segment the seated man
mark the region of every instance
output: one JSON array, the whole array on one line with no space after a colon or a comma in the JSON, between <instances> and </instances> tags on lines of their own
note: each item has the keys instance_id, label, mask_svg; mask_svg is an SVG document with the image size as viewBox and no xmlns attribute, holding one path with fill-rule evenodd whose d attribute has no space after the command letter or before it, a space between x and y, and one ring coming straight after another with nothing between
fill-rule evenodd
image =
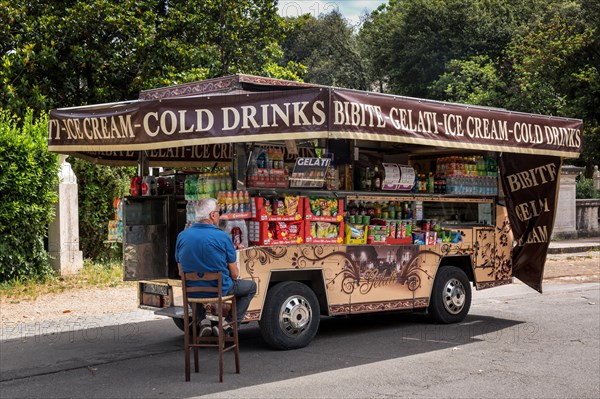
<instances>
[{"instance_id":1,"label":"seated man","mask_svg":"<svg viewBox=\"0 0 600 399\"><path fill-rule=\"evenodd\" d=\"M179 233L177 239L175 256L176 260L181 266L183 272L222 272L223 279L222 288L225 295L235 295L237 303L237 319L239 325L245 314L251 300L256 293L256 282L249 280L239 280L239 272L236 262L236 254L231 237L219 228L219 213L217 201L211 197L199 200L195 209L197 222L187 229ZM199 308L199 317L201 321L200 336L218 335L217 328L211 329L210 321L205 319L205 313L203 307ZM211 282L203 281L195 281L187 284L199 286L211 284ZM190 296L205 297L215 295L211 293L194 293ZM226 333L231 333L231 326L227 324ZM229 323L232 318L229 314L226 319Z\"/></svg>"}]
</instances>

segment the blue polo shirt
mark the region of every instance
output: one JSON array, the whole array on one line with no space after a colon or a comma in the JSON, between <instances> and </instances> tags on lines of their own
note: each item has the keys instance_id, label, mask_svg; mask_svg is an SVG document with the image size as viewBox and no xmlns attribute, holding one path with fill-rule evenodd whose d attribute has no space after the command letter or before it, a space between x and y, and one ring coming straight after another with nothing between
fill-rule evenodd
<instances>
[{"instance_id":1,"label":"blue polo shirt","mask_svg":"<svg viewBox=\"0 0 600 399\"><path fill-rule=\"evenodd\" d=\"M223 291L226 295L232 285L232 281L228 267L228 263L232 263L236 261L236 254L231 237L219 228L211 224L201 223L194 223L191 227L179 233L176 243L175 257L177 262L181 264L183 272L223 272ZM200 281L189 282L187 286L216 286L216 282ZM195 293L189 296L204 297L217 296L211 293Z\"/></svg>"}]
</instances>

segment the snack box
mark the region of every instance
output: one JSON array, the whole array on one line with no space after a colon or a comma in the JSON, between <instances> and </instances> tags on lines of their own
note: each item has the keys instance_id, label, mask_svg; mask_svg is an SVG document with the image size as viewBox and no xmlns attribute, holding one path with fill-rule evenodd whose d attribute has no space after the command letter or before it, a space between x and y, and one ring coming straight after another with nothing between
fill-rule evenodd
<instances>
[{"instance_id":1,"label":"snack box","mask_svg":"<svg viewBox=\"0 0 600 399\"><path fill-rule=\"evenodd\" d=\"M344 244L366 244L367 240L367 232L366 234L367 227L366 225L354 224L345 224L345 229Z\"/></svg>"},{"instance_id":2,"label":"snack box","mask_svg":"<svg viewBox=\"0 0 600 399\"><path fill-rule=\"evenodd\" d=\"M262 197L253 197L251 202L252 206L251 214L252 220L257 221L295 221L302 220L302 206L303 198L301 197L298 198L298 205L297 209L295 213L291 215L272 215L267 212L267 199Z\"/></svg>"},{"instance_id":3,"label":"snack box","mask_svg":"<svg viewBox=\"0 0 600 399\"><path fill-rule=\"evenodd\" d=\"M435 245L436 243L436 239L437 233L432 231L425 231L423 232L416 232L412 233L413 237L413 243L416 245Z\"/></svg>"},{"instance_id":4,"label":"snack box","mask_svg":"<svg viewBox=\"0 0 600 399\"><path fill-rule=\"evenodd\" d=\"M388 227L383 225L368 225L367 228L367 244L386 244L389 233Z\"/></svg>"},{"instance_id":5,"label":"snack box","mask_svg":"<svg viewBox=\"0 0 600 399\"><path fill-rule=\"evenodd\" d=\"M276 222L262 221L252 221L248 222L249 231L248 234L248 241L256 245L263 246L287 245L302 244L304 241L304 226L305 222L300 220L301 221L280 221ZM297 228L297 236L293 239L283 239L273 236L272 231L268 230L271 223L284 223L289 226L292 222Z\"/></svg>"},{"instance_id":6,"label":"snack box","mask_svg":"<svg viewBox=\"0 0 600 399\"><path fill-rule=\"evenodd\" d=\"M344 242L344 222L321 222L305 220L305 237L306 243L315 244L340 244ZM335 236L324 237L323 235L330 233L337 230L337 235ZM325 233L321 232L325 230Z\"/></svg>"},{"instance_id":7,"label":"snack box","mask_svg":"<svg viewBox=\"0 0 600 399\"><path fill-rule=\"evenodd\" d=\"M310 220L316 222L339 222L343 221L344 207L344 200L324 197L322 198L306 197L303 198L304 216L305 220ZM337 211L332 216L331 212L331 208L333 208L332 201L337 207ZM313 210L316 210L317 214L313 213ZM317 205L315 208L315 201Z\"/></svg>"}]
</instances>

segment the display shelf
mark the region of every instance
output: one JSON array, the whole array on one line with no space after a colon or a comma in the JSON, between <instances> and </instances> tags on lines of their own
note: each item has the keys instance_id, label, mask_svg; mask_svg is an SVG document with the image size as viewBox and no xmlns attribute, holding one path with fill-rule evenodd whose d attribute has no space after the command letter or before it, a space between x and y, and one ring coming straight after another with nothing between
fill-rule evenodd
<instances>
[{"instance_id":1,"label":"display shelf","mask_svg":"<svg viewBox=\"0 0 600 399\"><path fill-rule=\"evenodd\" d=\"M234 212L232 213L227 213L220 215L220 219L223 220L232 220L249 219L253 216L251 212Z\"/></svg>"},{"instance_id":2,"label":"display shelf","mask_svg":"<svg viewBox=\"0 0 600 399\"><path fill-rule=\"evenodd\" d=\"M463 196L459 196L443 194L428 194L406 193L393 193L371 192L337 192L337 197L344 197L345 195L346 200L362 200L367 199L377 201L407 201L411 202L415 201L428 202L448 202L471 203L494 203L495 199L491 197Z\"/></svg>"},{"instance_id":3,"label":"display shelf","mask_svg":"<svg viewBox=\"0 0 600 399\"><path fill-rule=\"evenodd\" d=\"M411 201L438 202L442 201L449 202L489 203L494 203L496 196L490 196L461 195L453 194L423 194L408 192L382 192L360 191L347 191L309 190L294 188L281 189L269 188L258 188L248 188L249 192L254 195L283 195L287 194L292 195L299 195L308 197L313 196L332 196L336 198L350 200L356 200L365 199L387 201Z\"/></svg>"}]
</instances>

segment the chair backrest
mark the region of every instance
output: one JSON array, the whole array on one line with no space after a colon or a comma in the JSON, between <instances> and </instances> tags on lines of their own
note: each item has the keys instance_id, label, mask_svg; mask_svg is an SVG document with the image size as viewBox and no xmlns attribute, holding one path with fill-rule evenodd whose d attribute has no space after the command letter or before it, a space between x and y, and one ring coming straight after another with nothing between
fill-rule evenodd
<instances>
[{"instance_id":1,"label":"chair backrest","mask_svg":"<svg viewBox=\"0 0 600 399\"><path fill-rule=\"evenodd\" d=\"M186 272L188 273L183 272L180 264L178 264L179 272L182 283L182 290L184 298L187 298L190 293L204 292L205 293L212 293L216 294L215 297L223 297L222 286L222 272ZM217 286L202 286L198 287L192 286L187 286L188 281L217 281Z\"/></svg>"}]
</instances>

